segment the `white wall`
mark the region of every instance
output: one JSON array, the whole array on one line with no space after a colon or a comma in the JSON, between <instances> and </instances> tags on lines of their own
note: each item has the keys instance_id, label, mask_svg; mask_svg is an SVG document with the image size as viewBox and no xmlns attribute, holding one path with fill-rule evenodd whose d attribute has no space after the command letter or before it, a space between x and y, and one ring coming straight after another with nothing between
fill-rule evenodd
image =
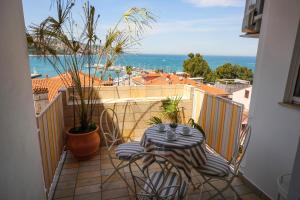
<instances>
[{"instance_id":1,"label":"white wall","mask_svg":"<svg viewBox=\"0 0 300 200\"><path fill-rule=\"evenodd\" d=\"M21 199L30 200L39 200L44 199L42 172L36 125L35 120L30 75L28 64L27 50L24 29L24 21L23 17L22 4L21 0L0 0L0 25L1 29L0 34L0 108L0 156L1 160L0 167L0 200L17 200Z\"/></svg>"},{"instance_id":2,"label":"white wall","mask_svg":"<svg viewBox=\"0 0 300 200\"><path fill-rule=\"evenodd\" d=\"M300 134L300 110L284 107L278 104L283 100L287 79L295 41L298 23L300 18L300 0L288 0L282 1L266 0L265 5L262 28L257 56L257 61L250 112L250 122L252 125L252 136L248 150L246 160L246 165L244 171L245 176L271 197L274 198L277 192L276 179L280 174L288 172L292 170L294 160L297 147L298 138Z\"/></svg>"},{"instance_id":3,"label":"white wall","mask_svg":"<svg viewBox=\"0 0 300 200\"><path fill-rule=\"evenodd\" d=\"M249 88L245 88L232 93L232 100L240 103L244 105L244 109L248 111L249 109L250 103L252 92L252 86L247 87ZM248 90L249 92L249 97L247 98L245 98L245 91Z\"/></svg>"}]
</instances>

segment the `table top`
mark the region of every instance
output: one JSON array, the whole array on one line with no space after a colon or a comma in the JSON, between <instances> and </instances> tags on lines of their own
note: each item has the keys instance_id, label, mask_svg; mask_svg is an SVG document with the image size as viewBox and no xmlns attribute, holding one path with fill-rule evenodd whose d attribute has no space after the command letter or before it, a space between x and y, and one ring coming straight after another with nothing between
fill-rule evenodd
<instances>
[{"instance_id":1,"label":"table top","mask_svg":"<svg viewBox=\"0 0 300 200\"><path fill-rule=\"evenodd\" d=\"M142 145L145 146L146 142L150 142L154 144L159 147L184 149L191 148L198 145L201 145L204 140L203 134L197 129L184 125L178 125L175 132L177 137L176 140L172 141L166 139L166 131L171 128L169 128L169 124L165 124L165 131L159 131L159 127L156 125L150 127L145 131L144 136L142 140ZM189 127L190 129L190 135L186 136L181 134L182 132L183 127Z\"/></svg>"}]
</instances>

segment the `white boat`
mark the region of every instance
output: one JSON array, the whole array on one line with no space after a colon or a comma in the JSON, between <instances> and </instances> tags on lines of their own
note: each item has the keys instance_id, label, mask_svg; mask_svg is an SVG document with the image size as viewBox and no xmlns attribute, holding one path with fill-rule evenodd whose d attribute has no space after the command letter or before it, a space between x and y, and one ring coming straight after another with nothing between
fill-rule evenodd
<instances>
[{"instance_id":1,"label":"white boat","mask_svg":"<svg viewBox=\"0 0 300 200\"><path fill-rule=\"evenodd\" d=\"M31 79L35 78L40 77L43 75L39 73L32 73L31 75Z\"/></svg>"}]
</instances>

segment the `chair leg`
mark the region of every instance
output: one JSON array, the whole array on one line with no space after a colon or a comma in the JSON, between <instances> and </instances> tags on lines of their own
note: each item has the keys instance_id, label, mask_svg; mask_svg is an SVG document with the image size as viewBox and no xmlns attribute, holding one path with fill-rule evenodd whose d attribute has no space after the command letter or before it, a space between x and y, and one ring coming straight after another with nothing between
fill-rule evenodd
<instances>
[{"instance_id":1,"label":"chair leg","mask_svg":"<svg viewBox=\"0 0 300 200\"><path fill-rule=\"evenodd\" d=\"M212 199L217 196L219 195L223 197L222 198L226 199L225 198L223 194L223 192L227 190L229 188L234 192L237 199L240 200L241 200L241 199L238 193L231 184L234 178L228 181L229 180L222 180L225 181L227 184L224 188L220 190L214 186L209 182L206 182L214 188L217 192L216 194L210 197L210 199Z\"/></svg>"},{"instance_id":2,"label":"chair leg","mask_svg":"<svg viewBox=\"0 0 300 200\"><path fill-rule=\"evenodd\" d=\"M224 200L225 198L225 197L222 192L224 192L219 190L218 189L218 188L214 186L214 185L209 182L208 183L209 185L214 188L217 193L210 197L209 199L213 199L217 196L221 196Z\"/></svg>"},{"instance_id":3,"label":"chair leg","mask_svg":"<svg viewBox=\"0 0 300 200\"><path fill-rule=\"evenodd\" d=\"M217 196L221 196L221 198L225 199L225 197L222 192L224 191L222 189L221 191L211 183L210 182L211 178L207 178L204 176L202 176L204 180L203 184L203 188L205 183L206 183L210 185L217 193L210 197L209 199L213 199ZM225 189L227 189L226 187Z\"/></svg>"},{"instance_id":4,"label":"chair leg","mask_svg":"<svg viewBox=\"0 0 300 200\"><path fill-rule=\"evenodd\" d=\"M114 168L114 171L108 176L110 177L108 177L103 181L102 185L104 185L117 171L123 168L124 167L120 167L123 163L123 161L122 161L116 166L114 165L112 161L111 161Z\"/></svg>"},{"instance_id":5,"label":"chair leg","mask_svg":"<svg viewBox=\"0 0 300 200\"><path fill-rule=\"evenodd\" d=\"M113 176L116 172L119 176L125 183L130 190L133 191L132 187L130 185L124 177L120 172L119 170L123 169L124 168L129 165L128 163L123 165L124 161L122 161L117 165L114 164L112 160L111 161L111 162L114 168L114 170L103 182L101 186L103 187L112 176Z\"/></svg>"}]
</instances>

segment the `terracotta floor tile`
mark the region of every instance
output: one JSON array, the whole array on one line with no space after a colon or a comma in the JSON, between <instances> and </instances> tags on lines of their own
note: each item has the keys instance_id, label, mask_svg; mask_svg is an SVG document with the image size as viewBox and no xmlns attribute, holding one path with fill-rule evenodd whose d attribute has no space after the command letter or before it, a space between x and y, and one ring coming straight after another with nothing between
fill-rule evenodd
<instances>
[{"instance_id":1,"label":"terracotta floor tile","mask_svg":"<svg viewBox=\"0 0 300 200\"><path fill-rule=\"evenodd\" d=\"M110 180L106 182L102 187L103 190L109 189L113 189L126 188L127 186L127 185L123 180L113 181Z\"/></svg>"},{"instance_id":2,"label":"terracotta floor tile","mask_svg":"<svg viewBox=\"0 0 300 200\"><path fill-rule=\"evenodd\" d=\"M73 197L74 191L74 189L64 189L62 190L56 190L54 194L54 199L56 199L66 197Z\"/></svg>"},{"instance_id":3,"label":"terracotta floor tile","mask_svg":"<svg viewBox=\"0 0 300 200\"><path fill-rule=\"evenodd\" d=\"M240 186L234 186L235 189L239 195L242 195L247 194L252 192L247 186L243 185L238 185Z\"/></svg>"},{"instance_id":4,"label":"terracotta floor tile","mask_svg":"<svg viewBox=\"0 0 300 200\"><path fill-rule=\"evenodd\" d=\"M135 198L131 197L127 196L129 197L124 197L114 198L111 200L135 200L133 199Z\"/></svg>"},{"instance_id":5,"label":"terracotta floor tile","mask_svg":"<svg viewBox=\"0 0 300 200\"><path fill-rule=\"evenodd\" d=\"M107 200L105 199L121 200L134 199L133 194L128 188L125 182L120 178L118 174L113 175L103 186L102 184L114 170L107 156L107 152L105 149L101 149L101 153L97 155L90 160L86 161L77 161L72 155L68 155L63 167L59 182L56 188L54 199L61 200L69 200L73 199L78 200L89 200L99 199ZM201 196L199 190L193 190L192 186L191 184L188 193L189 199L194 200L199 199L204 200L209 199L210 196L216 193L214 189L206 183L202 189ZM232 184L241 196L242 199L249 200L256 200L260 198L252 192L252 190L245 185L238 177ZM128 168L121 170L121 174L133 185L132 178ZM198 184L204 181L198 173L193 173L193 182ZM230 190L224 192L225 199L233 199L234 193ZM225 187L225 183L221 181L212 182L216 187L221 188ZM155 167L150 170L156 171ZM217 196L216 200L221 199L221 198ZM114 160L116 164L120 161Z\"/></svg>"},{"instance_id":6,"label":"terracotta floor tile","mask_svg":"<svg viewBox=\"0 0 300 200\"><path fill-rule=\"evenodd\" d=\"M252 193L244 195L243 195L240 197L244 200L260 200L260 198L256 195Z\"/></svg>"},{"instance_id":7,"label":"terracotta floor tile","mask_svg":"<svg viewBox=\"0 0 300 200\"><path fill-rule=\"evenodd\" d=\"M100 160L100 156L101 158L100 154L98 154L89 159L90 160Z\"/></svg>"},{"instance_id":8,"label":"terracotta floor tile","mask_svg":"<svg viewBox=\"0 0 300 200\"><path fill-rule=\"evenodd\" d=\"M71 174L75 174L79 171L78 170L77 168L70 168L68 169L64 169L61 171L61 175Z\"/></svg>"},{"instance_id":9,"label":"terracotta floor tile","mask_svg":"<svg viewBox=\"0 0 300 200\"><path fill-rule=\"evenodd\" d=\"M230 189L228 189L222 192L223 196L227 199L235 199L236 197L235 193ZM209 190L210 195L212 196L216 194L217 192L215 190L211 190L210 192ZM219 195L215 197L217 198L215 199L220 199L218 198L222 199L220 195Z\"/></svg>"},{"instance_id":10,"label":"terracotta floor tile","mask_svg":"<svg viewBox=\"0 0 300 200\"><path fill-rule=\"evenodd\" d=\"M57 187L56 185L56 190L60 190L73 188L74 190L76 182L77 181L68 181L64 182L58 182Z\"/></svg>"},{"instance_id":11,"label":"terracotta floor tile","mask_svg":"<svg viewBox=\"0 0 300 200\"><path fill-rule=\"evenodd\" d=\"M99 176L90 178L82 179L77 180L76 187L88 186L89 185L99 184L101 183L101 179L103 179Z\"/></svg>"},{"instance_id":12,"label":"terracotta floor tile","mask_svg":"<svg viewBox=\"0 0 300 200\"><path fill-rule=\"evenodd\" d=\"M78 174L69 174L65 175L61 175L59 179L60 183L61 182L76 181L77 175Z\"/></svg>"},{"instance_id":13,"label":"terracotta floor tile","mask_svg":"<svg viewBox=\"0 0 300 200\"><path fill-rule=\"evenodd\" d=\"M54 199L57 200L74 200L73 196L71 197L65 197Z\"/></svg>"},{"instance_id":14,"label":"terracotta floor tile","mask_svg":"<svg viewBox=\"0 0 300 200\"><path fill-rule=\"evenodd\" d=\"M79 195L75 195L74 200L101 200L101 192L96 192L94 193L85 194Z\"/></svg>"},{"instance_id":15,"label":"terracotta floor tile","mask_svg":"<svg viewBox=\"0 0 300 200\"><path fill-rule=\"evenodd\" d=\"M83 179L96 177L101 176L100 171L88 171L86 172L78 173L77 179L80 180L78 179Z\"/></svg>"},{"instance_id":16,"label":"terracotta floor tile","mask_svg":"<svg viewBox=\"0 0 300 200\"><path fill-rule=\"evenodd\" d=\"M108 181L110 182L113 181L117 181L122 180L118 174L114 174L116 175L111 176ZM102 182L106 181L106 179L110 176L101 176L102 178Z\"/></svg>"},{"instance_id":17,"label":"terracotta floor tile","mask_svg":"<svg viewBox=\"0 0 300 200\"><path fill-rule=\"evenodd\" d=\"M105 200L124 197L128 197L129 194L127 188L123 188L121 189L105 190L102 191L102 199Z\"/></svg>"},{"instance_id":18,"label":"terracotta floor tile","mask_svg":"<svg viewBox=\"0 0 300 200\"><path fill-rule=\"evenodd\" d=\"M211 195L207 192L204 192L200 194L198 193L189 194L189 200L204 200L209 198L210 196Z\"/></svg>"},{"instance_id":19,"label":"terracotta floor tile","mask_svg":"<svg viewBox=\"0 0 300 200\"><path fill-rule=\"evenodd\" d=\"M69 163L65 163L63 167L63 169L77 168L79 167L79 162L71 162Z\"/></svg>"},{"instance_id":20,"label":"terracotta floor tile","mask_svg":"<svg viewBox=\"0 0 300 200\"><path fill-rule=\"evenodd\" d=\"M79 167L86 166L96 165L100 166L100 160L89 160L87 161L81 161L79 165L81 166Z\"/></svg>"},{"instance_id":21,"label":"terracotta floor tile","mask_svg":"<svg viewBox=\"0 0 300 200\"><path fill-rule=\"evenodd\" d=\"M69 157L68 159L68 156L65 160L65 162L69 163L73 162L71 163L75 163L79 161L77 159L73 157Z\"/></svg>"},{"instance_id":22,"label":"terracotta floor tile","mask_svg":"<svg viewBox=\"0 0 300 200\"><path fill-rule=\"evenodd\" d=\"M101 190L101 186L100 184L96 184L94 185L90 185L86 186L78 187L75 188L75 195L87 194L91 193L100 192Z\"/></svg>"},{"instance_id":23,"label":"terracotta floor tile","mask_svg":"<svg viewBox=\"0 0 300 200\"><path fill-rule=\"evenodd\" d=\"M96 192L92 193L79 195L75 195L74 200L101 200L101 192Z\"/></svg>"},{"instance_id":24,"label":"terracotta floor tile","mask_svg":"<svg viewBox=\"0 0 300 200\"><path fill-rule=\"evenodd\" d=\"M100 166L98 165L92 165L88 166L83 166L79 167L78 171L79 173L93 171L98 171L100 174Z\"/></svg>"},{"instance_id":25,"label":"terracotta floor tile","mask_svg":"<svg viewBox=\"0 0 300 200\"><path fill-rule=\"evenodd\" d=\"M100 165L102 170L103 169L113 169L114 168L112 164L110 162L108 163L101 163Z\"/></svg>"},{"instance_id":26,"label":"terracotta floor tile","mask_svg":"<svg viewBox=\"0 0 300 200\"><path fill-rule=\"evenodd\" d=\"M112 174L115 170L116 169L101 169L101 175L104 176L108 176ZM124 174L122 168L120 171L121 174Z\"/></svg>"},{"instance_id":27,"label":"terracotta floor tile","mask_svg":"<svg viewBox=\"0 0 300 200\"><path fill-rule=\"evenodd\" d=\"M233 186L236 186L244 184L240 178L235 178L232 183Z\"/></svg>"}]
</instances>

